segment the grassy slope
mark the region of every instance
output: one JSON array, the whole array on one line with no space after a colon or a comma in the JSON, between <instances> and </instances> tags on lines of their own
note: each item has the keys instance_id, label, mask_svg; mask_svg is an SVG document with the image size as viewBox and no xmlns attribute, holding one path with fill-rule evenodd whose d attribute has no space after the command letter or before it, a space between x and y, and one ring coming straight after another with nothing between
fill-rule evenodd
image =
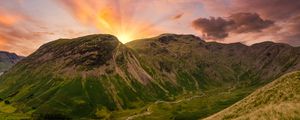
<instances>
[{"instance_id":1,"label":"grassy slope","mask_svg":"<svg viewBox=\"0 0 300 120\"><path fill-rule=\"evenodd\" d=\"M226 109L205 119L207 120L230 119L274 119L300 119L300 72L294 72L285 75L263 87L257 90L253 93L237 103Z\"/></svg>"}]
</instances>

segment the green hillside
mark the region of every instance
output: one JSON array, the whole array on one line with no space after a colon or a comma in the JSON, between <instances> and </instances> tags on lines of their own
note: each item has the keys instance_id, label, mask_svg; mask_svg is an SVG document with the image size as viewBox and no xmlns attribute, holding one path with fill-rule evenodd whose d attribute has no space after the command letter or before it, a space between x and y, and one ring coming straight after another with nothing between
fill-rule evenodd
<instances>
[{"instance_id":1,"label":"green hillside","mask_svg":"<svg viewBox=\"0 0 300 120\"><path fill-rule=\"evenodd\" d=\"M247 119L256 120L260 119L261 120L269 120L267 119L273 120L277 119L288 120L295 120L300 119L300 71L296 72L292 72L281 77L261 88L257 90L253 93L242 100L220 112L205 119L207 120L230 119L236 119L243 120Z\"/></svg>"},{"instance_id":2,"label":"green hillside","mask_svg":"<svg viewBox=\"0 0 300 120\"><path fill-rule=\"evenodd\" d=\"M120 43L117 38L111 35L100 34L98 35L92 35L71 39L60 39L46 44L42 46L35 52L21 61L6 73L0 77L0 116L19 116L39 118L43 119L50 118L83 118L106 119L116 119L127 118L136 114L143 113L148 106L153 106L153 114L147 115L150 117L156 113L168 113L162 116L170 118L185 119L192 117L192 119L206 117L223 109L231 105L240 100L260 86L266 84L285 73L292 71L299 70L300 66L299 49L285 44L266 42L249 46L238 43L228 44L223 44L211 42L206 42L195 36L191 35L185 35L165 34L152 38L138 40L125 44ZM169 111L179 107L171 107L162 112L156 112L162 108L156 108L156 102L161 101L165 101L161 104L187 99L204 94L205 98L197 97L184 107L181 106L182 112L174 113ZM204 101L210 101L209 106L200 103ZM189 112L189 106L196 108ZM205 111L201 110L203 108L209 109ZM194 106L199 105L199 109Z\"/></svg>"}]
</instances>

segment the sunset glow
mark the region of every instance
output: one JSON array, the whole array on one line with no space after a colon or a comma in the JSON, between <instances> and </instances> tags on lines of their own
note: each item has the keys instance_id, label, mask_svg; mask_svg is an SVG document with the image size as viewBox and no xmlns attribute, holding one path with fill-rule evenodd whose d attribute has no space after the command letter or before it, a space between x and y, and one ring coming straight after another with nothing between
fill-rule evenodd
<instances>
[{"instance_id":1,"label":"sunset glow","mask_svg":"<svg viewBox=\"0 0 300 120\"><path fill-rule=\"evenodd\" d=\"M218 120L249 119L253 120L268 119L281 119L292 120L300 117L300 0L0 0L0 120L24 120L31 119L62 120L66 119L132 120Z\"/></svg>"},{"instance_id":2,"label":"sunset glow","mask_svg":"<svg viewBox=\"0 0 300 120\"><path fill-rule=\"evenodd\" d=\"M267 1L255 0L251 1L243 0L88 0L84 1L76 0L0 0L0 50L10 51L25 56L30 54L43 44L61 38L73 38L91 34L111 34L117 37L123 44L133 40L153 37L164 33L187 34L193 34L198 36L207 41L216 41L224 43L240 42L247 45L250 45L258 42L267 41L281 42L296 46L300 44L299 21L299 1ZM265 6L267 3L274 7ZM277 10L282 12L275 12Z\"/></svg>"},{"instance_id":3,"label":"sunset glow","mask_svg":"<svg viewBox=\"0 0 300 120\"><path fill-rule=\"evenodd\" d=\"M70 0L60 1L70 12L74 14L76 18L83 24L96 27L98 31L102 33L115 35L122 43L125 43L133 40L147 37L158 34L155 30L154 30L156 26L146 25L152 22L151 21L137 20L134 15L135 13L139 12L139 9L133 9L134 7L138 7L138 2L134 2L131 0L123 0L111 2L105 1L90 1L82 3L83 2ZM159 22L164 22L163 20Z\"/></svg>"}]
</instances>

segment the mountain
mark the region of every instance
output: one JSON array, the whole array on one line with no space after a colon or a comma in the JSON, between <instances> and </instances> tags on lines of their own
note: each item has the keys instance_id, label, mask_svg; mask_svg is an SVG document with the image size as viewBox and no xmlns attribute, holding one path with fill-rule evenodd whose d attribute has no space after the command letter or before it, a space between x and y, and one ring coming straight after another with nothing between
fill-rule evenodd
<instances>
[{"instance_id":1,"label":"mountain","mask_svg":"<svg viewBox=\"0 0 300 120\"><path fill-rule=\"evenodd\" d=\"M285 75L277 79L263 87L257 90L247 97L228 108L216 114L206 118L206 120L237 119L243 120L246 119L252 120L263 119L280 119L295 120L300 118L300 71L296 72L293 72Z\"/></svg>"},{"instance_id":2,"label":"mountain","mask_svg":"<svg viewBox=\"0 0 300 120\"><path fill-rule=\"evenodd\" d=\"M19 56L14 53L10 53L5 51L0 51L0 74L1 74L6 71L15 64L23 58L22 56Z\"/></svg>"},{"instance_id":3,"label":"mountain","mask_svg":"<svg viewBox=\"0 0 300 120\"><path fill-rule=\"evenodd\" d=\"M204 83L208 84L213 81L212 85L218 83L223 84L232 82L242 84L249 84L255 82L263 83L274 79L287 72L299 69L300 67L299 61L300 49L299 47L295 48L285 44L266 42L255 44L251 46L247 46L240 43L224 44L213 42L209 42L207 43L195 36L191 35L184 35L164 34L154 38L138 40L125 44L130 48L136 51L142 59L152 66L156 67L158 69L163 69L165 76L172 76L168 74L168 69L178 72L177 68L190 75L199 78L204 77L202 84ZM204 73L201 75L197 76L196 73ZM188 72L184 70L192 70Z\"/></svg>"},{"instance_id":4,"label":"mountain","mask_svg":"<svg viewBox=\"0 0 300 120\"><path fill-rule=\"evenodd\" d=\"M118 111L124 111L137 110L145 106L160 100L167 101L175 100L182 95L192 94L197 94L216 89L228 89L233 90L243 88L252 87L256 88L272 81L285 73L298 70L300 69L300 48L278 43L267 42L255 44L251 46L247 46L240 43L224 44L213 42L206 42L193 35L162 34L156 37L134 41L126 44L119 42L115 36L104 34L99 34L70 39L60 39L46 44L42 46L34 53L20 61L11 69L0 77L0 97L2 108L0 112L9 114L16 113L30 114L39 117L93 118L100 119L108 118L117 115L111 115Z\"/></svg>"}]
</instances>

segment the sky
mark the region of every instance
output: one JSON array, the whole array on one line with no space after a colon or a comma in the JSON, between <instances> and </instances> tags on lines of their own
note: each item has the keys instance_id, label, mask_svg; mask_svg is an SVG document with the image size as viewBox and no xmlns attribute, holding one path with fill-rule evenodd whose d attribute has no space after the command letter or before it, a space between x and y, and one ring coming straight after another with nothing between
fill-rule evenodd
<instances>
[{"instance_id":1,"label":"sky","mask_svg":"<svg viewBox=\"0 0 300 120\"><path fill-rule=\"evenodd\" d=\"M223 43L232 43L239 42L248 45L265 41L271 41L289 44L293 46L300 46L300 0L0 0L0 50L13 52L25 56L29 55L37 49L43 44L61 38L73 38L91 34L110 34L114 35L123 43L129 42L134 40L156 36L164 33L191 34L197 35L206 41L215 41Z\"/></svg>"}]
</instances>

